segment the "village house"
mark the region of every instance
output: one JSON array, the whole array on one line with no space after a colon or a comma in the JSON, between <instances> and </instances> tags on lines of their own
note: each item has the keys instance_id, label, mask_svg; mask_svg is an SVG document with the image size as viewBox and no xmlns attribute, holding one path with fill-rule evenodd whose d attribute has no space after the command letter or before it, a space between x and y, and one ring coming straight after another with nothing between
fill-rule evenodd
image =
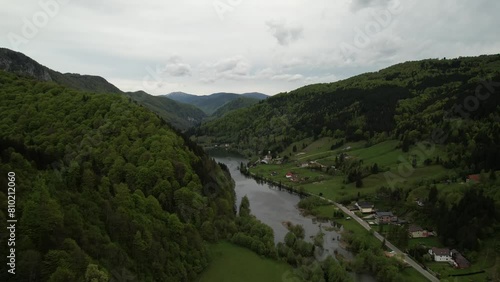
<instances>
[{"instance_id":1,"label":"village house","mask_svg":"<svg viewBox=\"0 0 500 282\"><path fill-rule=\"evenodd\" d=\"M366 202L358 202L355 204L358 209L363 213L372 213L373 211L374 205L372 203Z\"/></svg>"},{"instance_id":2,"label":"village house","mask_svg":"<svg viewBox=\"0 0 500 282\"><path fill-rule=\"evenodd\" d=\"M480 176L479 174L475 174L473 175L468 175L467 178L466 183L472 184L479 183L480 183Z\"/></svg>"},{"instance_id":3,"label":"village house","mask_svg":"<svg viewBox=\"0 0 500 282\"><path fill-rule=\"evenodd\" d=\"M450 250L446 248L438 248L434 247L430 249L429 248L429 253L435 262L452 262L452 258Z\"/></svg>"},{"instance_id":4,"label":"village house","mask_svg":"<svg viewBox=\"0 0 500 282\"><path fill-rule=\"evenodd\" d=\"M425 238L429 236L429 232L421 227L417 225L410 225L408 228L409 237L412 238Z\"/></svg>"},{"instance_id":5,"label":"village house","mask_svg":"<svg viewBox=\"0 0 500 282\"><path fill-rule=\"evenodd\" d=\"M464 269L470 267L471 263L459 252L455 249L453 249L452 251L451 249L451 254L453 261L453 266L456 268L460 269Z\"/></svg>"},{"instance_id":6,"label":"village house","mask_svg":"<svg viewBox=\"0 0 500 282\"><path fill-rule=\"evenodd\" d=\"M436 247L429 249L429 254L433 257L434 261L439 262L446 262L450 263L454 267L459 269L463 269L467 268L471 266L471 263L459 252L455 249L450 250L446 248L434 248Z\"/></svg>"},{"instance_id":7,"label":"village house","mask_svg":"<svg viewBox=\"0 0 500 282\"><path fill-rule=\"evenodd\" d=\"M377 224L384 224L395 223L398 221L398 217L396 216L391 212L376 212L375 215L375 220Z\"/></svg>"},{"instance_id":8,"label":"village house","mask_svg":"<svg viewBox=\"0 0 500 282\"><path fill-rule=\"evenodd\" d=\"M285 176L287 179L293 182L298 182L300 181L299 176L291 172L288 172Z\"/></svg>"}]
</instances>

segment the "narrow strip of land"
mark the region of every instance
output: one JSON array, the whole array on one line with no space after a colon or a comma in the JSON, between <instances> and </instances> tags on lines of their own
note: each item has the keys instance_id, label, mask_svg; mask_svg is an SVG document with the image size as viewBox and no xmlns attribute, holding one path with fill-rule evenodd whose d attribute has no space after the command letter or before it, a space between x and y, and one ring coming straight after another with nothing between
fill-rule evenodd
<instances>
[{"instance_id":1,"label":"narrow strip of land","mask_svg":"<svg viewBox=\"0 0 500 282\"><path fill-rule=\"evenodd\" d=\"M433 282L439 282L440 280L423 268L415 261L406 254L400 250L386 239L386 246L393 251L394 251L396 255L402 255L407 263L417 271L423 275L424 277ZM348 209L344 206L338 203L324 197L306 192L301 192L306 195L320 198L333 204L356 221L364 228L368 231L372 230L371 226L367 222L363 220L359 217L353 212ZM373 229L373 234L376 238L382 242L385 238ZM255 176L254 173L250 175Z\"/></svg>"},{"instance_id":2,"label":"narrow strip of land","mask_svg":"<svg viewBox=\"0 0 500 282\"><path fill-rule=\"evenodd\" d=\"M423 268L416 262L411 258L409 257L390 242L386 240L386 246L393 251L398 255L403 255L406 262L425 277L431 281L435 282L439 282L439 279L434 276ZM371 226L366 222L360 218L353 212L346 208L345 206L323 197L311 194L311 196L315 196L327 201L335 205L345 213L355 220L364 228L369 231L372 230ZM384 237L377 232L373 230L373 234L378 240L383 241Z\"/></svg>"}]
</instances>

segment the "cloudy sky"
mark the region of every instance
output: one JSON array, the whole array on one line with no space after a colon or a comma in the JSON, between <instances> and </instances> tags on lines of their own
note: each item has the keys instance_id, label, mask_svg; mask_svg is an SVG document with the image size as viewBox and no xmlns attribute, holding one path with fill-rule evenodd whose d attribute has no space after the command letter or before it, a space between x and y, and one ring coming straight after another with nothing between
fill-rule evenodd
<instances>
[{"instance_id":1,"label":"cloudy sky","mask_svg":"<svg viewBox=\"0 0 500 282\"><path fill-rule=\"evenodd\" d=\"M500 4L499 0L396 0L392 1L374 0L147 0L140 1L124 0L15 0L0 0L0 46L22 52L43 64L57 71L101 75L124 91L144 90L152 94L165 94L176 90L194 94L207 94L215 92L262 92L270 95L291 90L307 84L322 82L331 82L369 71L374 71L403 61L500 53L500 37L498 33Z\"/></svg>"}]
</instances>

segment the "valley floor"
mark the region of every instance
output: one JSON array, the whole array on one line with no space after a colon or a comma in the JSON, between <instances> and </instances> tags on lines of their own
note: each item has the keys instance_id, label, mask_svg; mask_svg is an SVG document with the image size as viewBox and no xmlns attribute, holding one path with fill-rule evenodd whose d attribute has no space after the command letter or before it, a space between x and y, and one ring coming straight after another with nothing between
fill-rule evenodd
<instances>
[{"instance_id":1,"label":"valley floor","mask_svg":"<svg viewBox=\"0 0 500 282\"><path fill-rule=\"evenodd\" d=\"M252 282L256 281L261 282L293 281L295 280L284 280L293 278L292 267L284 263L261 257L255 253L245 248L237 246L227 242L221 242L211 246L212 261L209 267L201 275L198 282Z\"/></svg>"},{"instance_id":2,"label":"valley floor","mask_svg":"<svg viewBox=\"0 0 500 282\"><path fill-rule=\"evenodd\" d=\"M337 202L354 203L357 199L368 200L375 204L375 208L380 211L394 211L398 214L407 215L419 210L417 199L426 199L428 195L428 185L432 184L436 186L439 192L439 196L451 204L457 203L464 192L471 185L456 178L456 174L453 170L447 169L434 161L437 157L442 159L445 155L444 148L437 146L425 156L433 162L429 164L424 164L423 160L419 161L414 169L395 186L404 187L413 187L408 197L409 201L405 205L395 206L386 199L380 197L380 187L391 187L391 184L385 176L384 171L392 172L399 177L398 173L402 159L411 159L412 147L409 153L404 153L396 147L399 141L391 140L370 146L360 142L346 144L340 148L332 150L328 147L332 142L328 137L314 141L307 140L293 144L283 153L290 158L283 164L269 162L269 164L258 164L250 168L250 173L257 177L307 193L320 196ZM455 281L483 281L495 267L495 256L484 247L477 255L472 266L468 269L458 270L453 268L447 264L439 263L431 263L427 265L431 270L445 278ZM345 184L346 176L339 171L335 171L335 161L341 153L348 158L356 160L363 160L364 165L373 166L376 162L381 171L363 178L363 184L362 188L357 188L354 183ZM444 247L436 237L421 239L410 239L410 246L421 245L428 247ZM321 206L312 211L314 215L326 219L331 219L335 206ZM340 220L356 232L365 232L362 228L352 220ZM412 269L405 273L414 280L418 281L423 278ZM485 272L470 276L453 276L485 270ZM488 245L494 244L495 238L488 238L483 244ZM302 147L302 150L292 150L292 147Z\"/></svg>"}]
</instances>

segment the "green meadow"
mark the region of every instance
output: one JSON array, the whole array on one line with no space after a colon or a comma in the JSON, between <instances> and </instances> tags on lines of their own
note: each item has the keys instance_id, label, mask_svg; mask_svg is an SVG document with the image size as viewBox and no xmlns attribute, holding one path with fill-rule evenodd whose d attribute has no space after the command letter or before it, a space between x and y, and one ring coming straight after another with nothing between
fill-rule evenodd
<instances>
[{"instance_id":1,"label":"green meadow","mask_svg":"<svg viewBox=\"0 0 500 282\"><path fill-rule=\"evenodd\" d=\"M261 257L255 253L247 249L225 242L221 242L211 246L210 249L212 257L212 261L207 269L205 270L197 281L200 282L256 282L270 282L283 281L284 277L289 278L293 277L292 271L292 267L284 263Z\"/></svg>"},{"instance_id":2,"label":"green meadow","mask_svg":"<svg viewBox=\"0 0 500 282\"><path fill-rule=\"evenodd\" d=\"M289 161L281 165L272 164L266 165L259 165L249 170L254 174L272 181L296 188L317 195L321 194L327 198L337 201L355 200L359 193L362 198L369 198L373 196L378 188L383 186L388 187L395 185L413 184L428 181L440 181L447 178L452 172L439 165L425 165L422 160L418 158L417 167L411 171L408 171L408 166L403 163L405 159L409 159L418 154L416 146L411 147L408 153L404 153L397 147L399 140L390 140L370 146L363 142L348 143L334 150L330 150L329 144L336 141L332 138L323 138L313 142L310 138L293 144L283 153L289 156ZM360 188L356 188L354 183L345 183L345 175L339 172L329 173L300 166L311 161L315 161L324 166L332 167L335 163L335 158L341 153L345 153L351 158L363 160L364 165L371 166L376 163L381 171L376 174L372 174L362 179L364 185ZM443 157L442 147L437 146L427 150L425 157L434 160L437 156ZM306 179L299 182L293 182L285 178L287 172L295 173L300 179ZM301 150L303 142L312 142ZM292 152L293 146L297 148L296 152Z\"/></svg>"}]
</instances>

